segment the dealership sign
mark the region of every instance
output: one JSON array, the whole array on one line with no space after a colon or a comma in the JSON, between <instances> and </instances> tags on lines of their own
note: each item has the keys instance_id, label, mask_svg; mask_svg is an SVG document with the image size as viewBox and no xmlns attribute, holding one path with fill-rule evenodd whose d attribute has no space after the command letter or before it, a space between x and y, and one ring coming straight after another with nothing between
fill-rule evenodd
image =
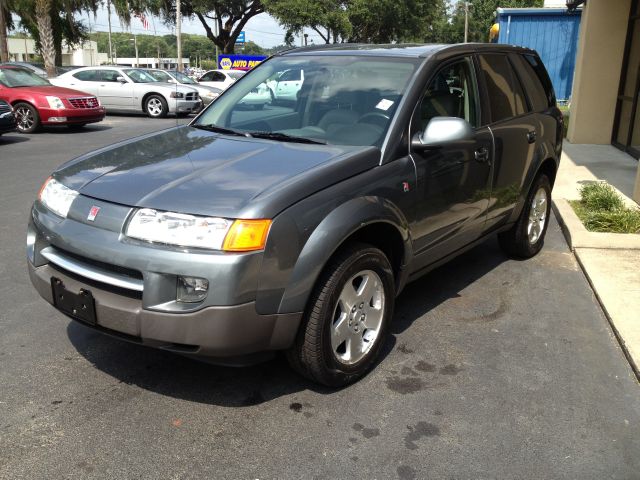
<instances>
[{"instance_id":1,"label":"dealership sign","mask_svg":"<svg viewBox=\"0 0 640 480\"><path fill-rule=\"evenodd\" d=\"M240 70L250 70L262 62L267 57L265 56L232 55L219 55L219 68L225 70L235 69Z\"/></svg>"}]
</instances>

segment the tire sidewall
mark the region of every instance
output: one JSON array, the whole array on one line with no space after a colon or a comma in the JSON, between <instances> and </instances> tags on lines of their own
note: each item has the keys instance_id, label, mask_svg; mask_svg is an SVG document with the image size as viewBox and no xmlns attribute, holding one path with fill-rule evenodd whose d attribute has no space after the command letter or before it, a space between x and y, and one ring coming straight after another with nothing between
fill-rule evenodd
<instances>
[{"instance_id":1,"label":"tire sidewall","mask_svg":"<svg viewBox=\"0 0 640 480\"><path fill-rule=\"evenodd\" d=\"M539 252L543 246L546 233L549 224L551 209L551 188L549 180L547 176L542 173L533 184L527 196L525 205L522 214L520 228L520 233L522 242L526 242L529 251L529 255L532 256ZM539 237L535 243L530 243L528 236L528 224L533 198L541 187L545 190L547 198L546 205L545 224Z\"/></svg>"},{"instance_id":2,"label":"tire sidewall","mask_svg":"<svg viewBox=\"0 0 640 480\"><path fill-rule=\"evenodd\" d=\"M377 359L380 351L384 345L390 321L393 315L395 291L392 269L388 261L382 252L374 248L358 251L339 267L340 271L339 280L334 285L322 312L323 321L322 334L322 348L324 361L326 367L341 384L345 378L354 376L359 377L369 371ZM371 270L377 273L382 281L385 297L384 311L381 328L374 344L364 358L352 365L343 364L337 360L331 346L331 329L333 321L333 316L341 292L347 280L362 270Z\"/></svg>"}]
</instances>

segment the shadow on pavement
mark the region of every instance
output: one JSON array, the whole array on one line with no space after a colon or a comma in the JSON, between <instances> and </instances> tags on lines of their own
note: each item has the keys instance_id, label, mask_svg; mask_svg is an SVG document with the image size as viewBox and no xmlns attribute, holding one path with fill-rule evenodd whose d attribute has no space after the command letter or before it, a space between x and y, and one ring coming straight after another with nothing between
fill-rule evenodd
<instances>
[{"instance_id":1,"label":"shadow on pavement","mask_svg":"<svg viewBox=\"0 0 640 480\"><path fill-rule=\"evenodd\" d=\"M78 352L100 370L124 383L136 386L163 395L200 403L232 407L245 407L260 404L278 397L309 389L322 394L335 393L335 389L321 387L299 376L290 369L283 355L258 365L240 368L217 366L183 357L167 352L126 342L100 333L71 320L67 328L68 337ZM494 240L477 247L408 286L399 298L389 336L377 363L381 363L392 352L396 342L396 336L411 326L413 322L430 310L449 299L459 297L459 292L507 259L499 250Z\"/></svg>"},{"instance_id":2,"label":"shadow on pavement","mask_svg":"<svg viewBox=\"0 0 640 480\"><path fill-rule=\"evenodd\" d=\"M5 144L15 144L29 141L29 136L23 134L13 133L6 134L0 135L0 145Z\"/></svg>"}]
</instances>

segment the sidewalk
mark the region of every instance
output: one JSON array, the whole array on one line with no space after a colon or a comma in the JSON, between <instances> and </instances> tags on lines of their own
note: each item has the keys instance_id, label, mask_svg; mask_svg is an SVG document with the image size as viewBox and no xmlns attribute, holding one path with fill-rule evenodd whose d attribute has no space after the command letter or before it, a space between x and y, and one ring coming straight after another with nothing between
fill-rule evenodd
<instances>
[{"instance_id":1,"label":"sidewalk","mask_svg":"<svg viewBox=\"0 0 640 480\"><path fill-rule=\"evenodd\" d=\"M553 208L570 247L574 252L598 299L636 374L640 379L640 235L611 234L588 232L574 213L567 200L579 199L579 189L584 182L603 180L615 187L630 207L639 207L631 198L638 166L635 159L609 145L575 145L565 141L562 158L553 192Z\"/></svg>"}]
</instances>

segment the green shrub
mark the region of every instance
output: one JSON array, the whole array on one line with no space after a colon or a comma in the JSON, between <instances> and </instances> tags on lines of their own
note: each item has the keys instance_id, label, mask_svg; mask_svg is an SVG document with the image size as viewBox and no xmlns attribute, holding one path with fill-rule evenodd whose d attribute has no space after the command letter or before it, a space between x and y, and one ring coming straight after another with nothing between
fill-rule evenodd
<instances>
[{"instance_id":1,"label":"green shrub","mask_svg":"<svg viewBox=\"0 0 640 480\"><path fill-rule=\"evenodd\" d=\"M640 210L626 208L622 199L612 187L604 182L592 182L584 185L580 190L581 200L569 202L588 231L616 233L640 233Z\"/></svg>"},{"instance_id":2,"label":"green shrub","mask_svg":"<svg viewBox=\"0 0 640 480\"><path fill-rule=\"evenodd\" d=\"M621 198L613 188L608 184L604 182L594 182L583 185L580 190L581 202L583 206L589 210L598 211L604 211L613 212L619 210L624 209L624 204Z\"/></svg>"}]
</instances>

